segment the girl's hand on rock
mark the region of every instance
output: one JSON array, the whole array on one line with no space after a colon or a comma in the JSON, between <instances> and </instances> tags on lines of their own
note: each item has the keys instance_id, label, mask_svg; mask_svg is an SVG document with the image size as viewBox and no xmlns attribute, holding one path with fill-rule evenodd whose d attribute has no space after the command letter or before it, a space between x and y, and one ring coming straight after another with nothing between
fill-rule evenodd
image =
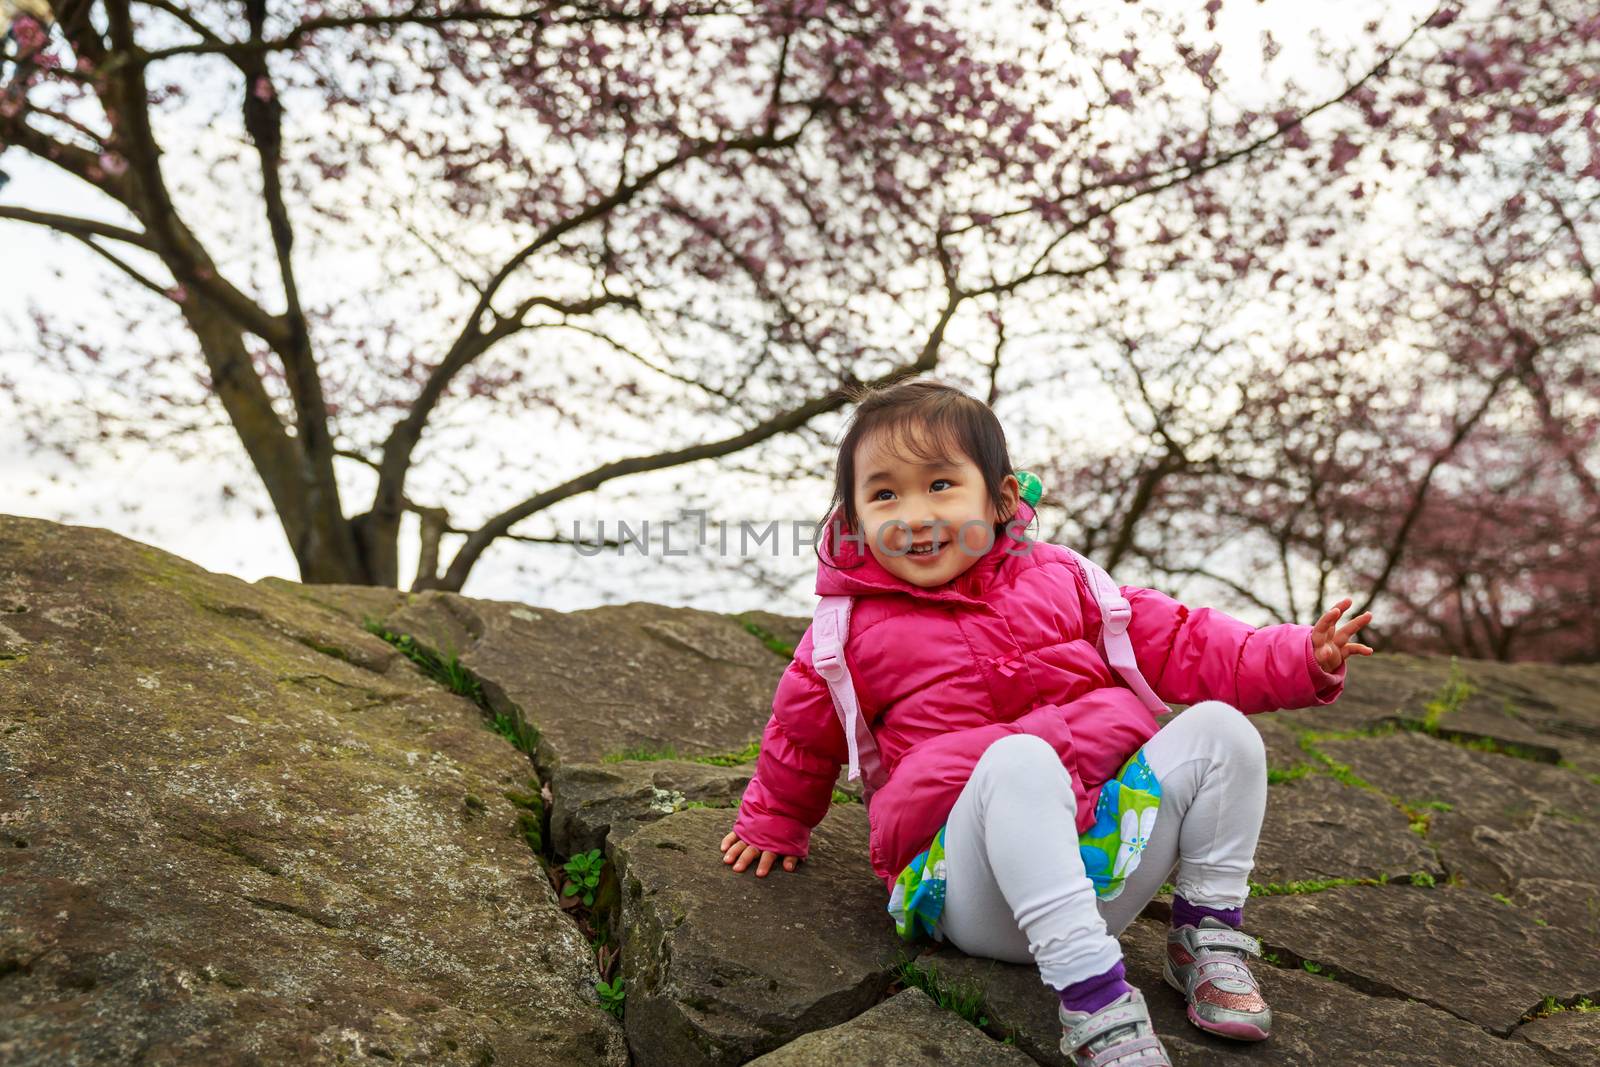
<instances>
[{"instance_id":1,"label":"girl's hand on rock","mask_svg":"<svg viewBox=\"0 0 1600 1067\"><path fill-rule=\"evenodd\" d=\"M776 860L780 858L778 853L760 849L755 846L743 843L733 831L726 835L721 844L724 864L732 864L734 873L742 873L753 861L757 861L756 870L756 877L765 877L772 868ZM798 857L790 855L781 856L783 870L793 872L799 863Z\"/></svg>"},{"instance_id":2,"label":"girl's hand on rock","mask_svg":"<svg viewBox=\"0 0 1600 1067\"><path fill-rule=\"evenodd\" d=\"M1363 644L1351 642L1351 638L1372 619L1372 612L1364 612L1341 627L1337 626L1340 617L1354 602L1349 598L1345 598L1324 614L1314 626L1312 636L1313 653L1320 667L1328 673L1336 673L1351 655L1373 655L1373 649Z\"/></svg>"}]
</instances>

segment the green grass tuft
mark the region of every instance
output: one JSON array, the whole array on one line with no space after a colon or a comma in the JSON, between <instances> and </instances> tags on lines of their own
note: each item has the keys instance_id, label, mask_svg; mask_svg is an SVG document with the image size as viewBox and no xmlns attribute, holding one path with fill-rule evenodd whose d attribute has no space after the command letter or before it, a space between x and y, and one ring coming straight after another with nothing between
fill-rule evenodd
<instances>
[{"instance_id":1,"label":"green grass tuft","mask_svg":"<svg viewBox=\"0 0 1600 1067\"><path fill-rule=\"evenodd\" d=\"M394 633L376 619L368 615L362 623L366 630L390 644L421 670L423 674L451 691L472 700L485 714L489 727L522 751L531 755L538 746L539 732L514 710L495 709L488 699L478 678L463 664L455 652L439 653L417 642L411 635Z\"/></svg>"},{"instance_id":2,"label":"green grass tuft","mask_svg":"<svg viewBox=\"0 0 1600 1067\"><path fill-rule=\"evenodd\" d=\"M727 767L743 765L753 762L758 758L760 750L760 741L752 742L743 749L733 753L718 755L695 757L693 761L705 764Z\"/></svg>"},{"instance_id":3,"label":"green grass tuft","mask_svg":"<svg viewBox=\"0 0 1600 1067\"><path fill-rule=\"evenodd\" d=\"M1600 1012L1600 1005L1596 1005L1588 996L1578 998L1570 1004L1564 1004L1552 995L1546 995L1539 1006L1524 1016L1524 1021L1568 1012L1589 1013Z\"/></svg>"},{"instance_id":4,"label":"green grass tuft","mask_svg":"<svg viewBox=\"0 0 1600 1067\"><path fill-rule=\"evenodd\" d=\"M1296 780L1312 773L1313 769L1308 763L1297 763L1287 769L1269 768L1267 774L1269 784L1278 784Z\"/></svg>"},{"instance_id":5,"label":"green grass tuft","mask_svg":"<svg viewBox=\"0 0 1600 1067\"><path fill-rule=\"evenodd\" d=\"M601 762L608 763L639 761L681 760L710 765L729 767L747 764L754 761L759 755L760 745L759 741L751 743L741 750L732 753L697 756L685 756L671 746L640 745L601 756Z\"/></svg>"},{"instance_id":6,"label":"green grass tuft","mask_svg":"<svg viewBox=\"0 0 1600 1067\"><path fill-rule=\"evenodd\" d=\"M897 966L894 977L904 986L921 989L942 1008L981 1028L986 1027L989 1023L981 984L974 979L953 980L940 973L936 963L921 963L908 959Z\"/></svg>"}]
</instances>

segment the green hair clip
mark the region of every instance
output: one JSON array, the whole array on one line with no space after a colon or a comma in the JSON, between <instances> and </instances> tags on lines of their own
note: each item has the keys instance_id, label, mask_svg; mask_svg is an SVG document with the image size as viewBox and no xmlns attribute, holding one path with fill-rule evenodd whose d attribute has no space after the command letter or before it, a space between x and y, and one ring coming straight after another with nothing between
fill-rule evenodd
<instances>
[{"instance_id":1,"label":"green hair clip","mask_svg":"<svg viewBox=\"0 0 1600 1067\"><path fill-rule=\"evenodd\" d=\"M1042 481L1034 473L1024 470L1018 470L1014 472L1018 480L1021 499L1031 507L1036 509L1039 502L1042 497L1043 489Z\"/></svg>"}]
</instances>

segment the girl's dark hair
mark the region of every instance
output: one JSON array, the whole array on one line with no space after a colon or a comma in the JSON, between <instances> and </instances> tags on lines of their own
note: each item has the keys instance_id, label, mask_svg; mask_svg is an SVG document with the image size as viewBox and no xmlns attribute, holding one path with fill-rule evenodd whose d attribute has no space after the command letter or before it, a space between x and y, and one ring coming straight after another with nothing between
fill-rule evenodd
<instances>
[{"instance_id":1,"label":"girl's dark hair","mask_svg":"<svg viewBox=\"0 0 1600 1067\"><path fill-rule=\"evenodd\" d=\"M1003 428L989 406L948 383L928 378L911 378L885 386L853 386L847 394L856 406L839 446L833 493L823 528L842 505L846 530L833 532L833 537L861 531L855 502L856 452L861 441L885 431L896 450L925 461L948 457L950 449L956 449L972 460L981 472L987 493L999 519L995 527L997 538L1013 516L1007 513L1002 488L1006 476L1014 473Z\"/></svg>"}]
</instances>

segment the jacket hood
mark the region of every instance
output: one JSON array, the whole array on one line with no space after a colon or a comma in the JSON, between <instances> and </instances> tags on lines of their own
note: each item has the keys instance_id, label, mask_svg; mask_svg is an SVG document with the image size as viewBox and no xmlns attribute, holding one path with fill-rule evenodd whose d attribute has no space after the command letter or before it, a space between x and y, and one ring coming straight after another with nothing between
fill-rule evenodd
<instances>
[{"instance_id":1,"label":"jacket hood","mask_svg":"<svg viewBox=\"0 0 1600 1067\"><path fill-rule=\"evenodd\" d=\"M1038 499L1037 492L1020 495L1015 520L998 535L989 550L953 581L934 587L921 587L894 576L875 559L866 545L854 538L834 536L845 527L842 505L829 517L819 547L819 560L815 591L818 596L854 596L902 593L925 599L975 603L980 602L986 588L1009 555L1024 554L1020 547L1032 543L1024 528L1033 521L1035 510L1027 495Z\"/></svg>"}]
</instances>

